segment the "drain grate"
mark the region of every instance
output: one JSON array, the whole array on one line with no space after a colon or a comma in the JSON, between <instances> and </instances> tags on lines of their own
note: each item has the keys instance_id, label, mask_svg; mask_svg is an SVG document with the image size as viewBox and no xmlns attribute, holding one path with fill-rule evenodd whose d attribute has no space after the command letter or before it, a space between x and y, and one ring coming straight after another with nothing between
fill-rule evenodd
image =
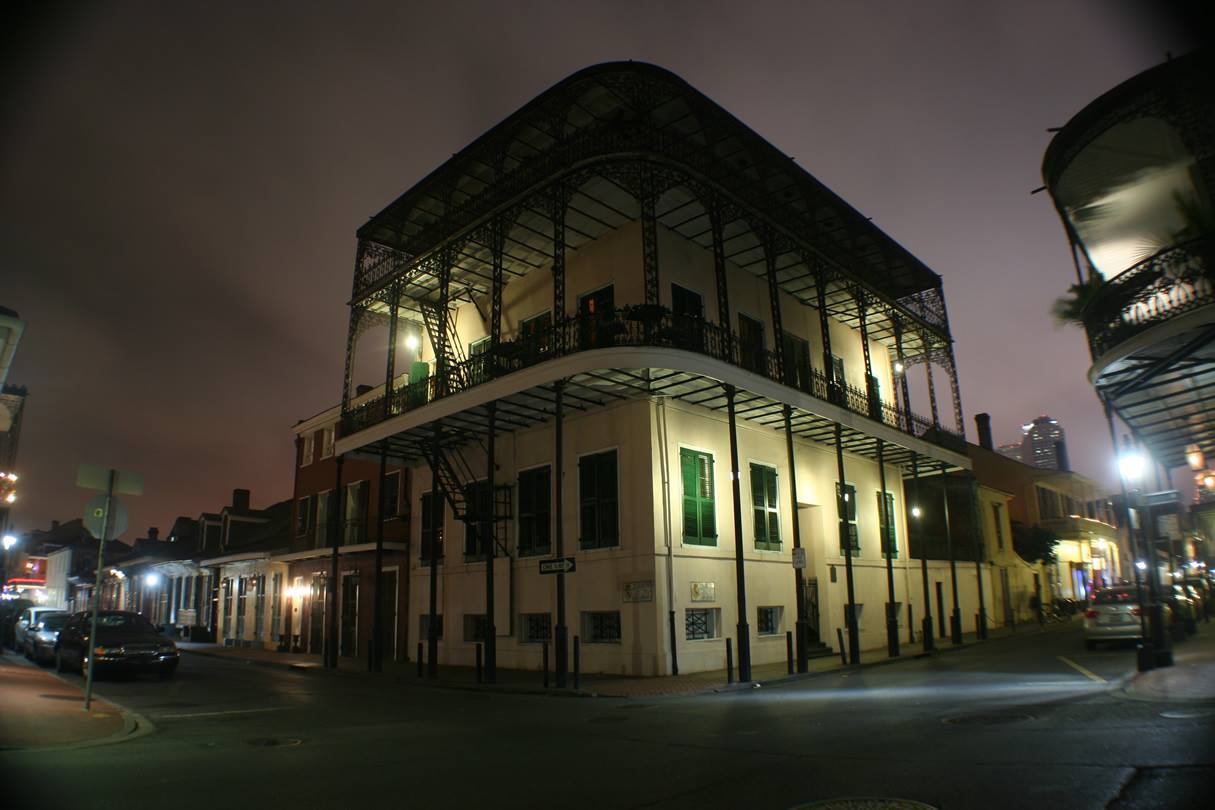
<instances>
[{"instance_id":1,"label":"drain grate","mask_svg":"<svg viewBox=\"0 0 1215 810\"><path fill-rule=\"evenodd\" d=\"M847 797L823 800L795 806L789 810L938 810L934 806L908 799L879 797Z\"/></svg>"},{"instance_id":2,"label":"drain grate","mask_svg":"<svg viewBox=\"0 0 1215 810\"><path fill-rule=\"evenodd\" d=\"M295 738L283 738L268 737L264 738L256 738L246 741L249 745L257 747L291 747L301 745L303 740Z\"/></svg>"},{"instance_id":3,"label":"drain grate","mask_svg":"<svg viewBox=\"0 0 1215 810\"><path fill-rule=\"evenodd\" d=\"M1033 719L1033 715L1014 713L980 713L976 714L962 715L943 719L945 724L966 725L1000 725L1021 722Z\"/></svg>"}]
</instances>

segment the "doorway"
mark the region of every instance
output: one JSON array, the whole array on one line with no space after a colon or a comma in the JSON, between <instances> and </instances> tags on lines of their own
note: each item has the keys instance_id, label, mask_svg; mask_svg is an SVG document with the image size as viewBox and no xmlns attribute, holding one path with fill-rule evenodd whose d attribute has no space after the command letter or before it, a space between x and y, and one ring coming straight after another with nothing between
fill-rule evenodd
<instances>
[{"instance_id":1,"label":"doorway","mask_svg":"<svg viewBox=\"0 0 1215 810\"><path fill-rule=\"evenodd\" d=\"M339 636L339 654L348 657L357 655L358 650L357 641L359 576L355 571L341 575Z\"/></svg>"},{"instance_id":2,"label":"doorway","mask_svg":"<svg viewBox=\"0 0 1215 810\"><path fill-rule=\"evenodd\" d=\"M326 588L326 578L322 575L314 575L311 582L309 596L309 613L308 652L315 654L323 653Z\"/></svg>"},{"instance_id":3,"label":"doorway","mask_svg":"<svg viewBox=\"0 0 1215 810\"><path fill-rule=\"evenodd\" d=\"M383 569L381 576L381 589L380 598L382 627L381 648L383 657L387 660L397 660L397 635L398 569Z\"/></svg>"},{"instance_id":4,"label":"doorway","mask_svg":"<svg viewBox=\"0 0 1215 810\"><path fill-rule=\"evenodd\" d=\"M608 285L579 297L578 306L580 348L587 349L611 345L611 336L606 326L615 318L614 303L614 285Z\"/></svg>"}]
</instances>

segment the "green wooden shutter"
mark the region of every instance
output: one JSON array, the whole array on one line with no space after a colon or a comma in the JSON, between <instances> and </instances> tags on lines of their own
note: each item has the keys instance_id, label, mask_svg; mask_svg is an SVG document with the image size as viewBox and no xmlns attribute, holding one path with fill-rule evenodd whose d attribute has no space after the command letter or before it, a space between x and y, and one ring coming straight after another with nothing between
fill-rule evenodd
<instances>
[{"instance_id":1,"label":"green wooden shutter","mask_svg":"<svg viewBox=\"0 0 1215 810\"><path fill-rule=\"evenodd\" d=\"M715 502L713 480L713 458L707 454L700 454L698 466L700 490L700 538L707 543L716 538L715 509Z\"/></svg>"},{"instance_id":2,"label":"green wooden shutter","mask_svg":"<svg viewBox=\"0 0 1215 810\"><path fill-rule=\"evenodd\" d=\"M696 495L698 487L698 479L695 452L685 449L680 449L681 474L683 491L683 527L682 532L685 539L699 539L699 507Z\"/></svg>"},{"instance_id":3,"label":"green wooden shutter","mask_svg":"<svg viewBox=\"0 0 1215 810\"><path fill-rule=\"evenodd\" d=\"M779 528L779 518L777 494L777 474L775 469L767 468L765 472L765 491L767 499L768 519L768 544L775 549L780 547L781 540Z\"/></svg>"},{"instance_id":4,"label":"green wooden shutter","mask_svg":"<svg viewBox=\"0 0 1215 810\"><path fill-rule=\"evenodd\" d=\"M757 548L766 547L768 536L763 468L753 463L750 467L750 478L753 512L754 541Z\"/></svg>"}]
</instances>

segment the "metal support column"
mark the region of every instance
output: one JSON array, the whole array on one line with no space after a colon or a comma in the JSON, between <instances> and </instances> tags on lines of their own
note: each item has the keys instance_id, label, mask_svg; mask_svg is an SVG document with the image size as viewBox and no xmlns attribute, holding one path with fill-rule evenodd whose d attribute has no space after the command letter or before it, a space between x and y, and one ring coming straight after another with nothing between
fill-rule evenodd
<instances>
[{"instance_id":1,"label":"metal support column","mask_svg":"<svg viewBox=\"0 0 1215 810\"><path fill-rule=\"evenodd\" d=\"M848 631L848 643L849 663L857 666L860 662L860 643L855 612L855 592L851 537L849 529L845 471L842 441L842 427L837 421L834 432L838 479L836 497L840 545L844 549L846 581L845 623Z\"/></svg>"},{"instance_id":2,"label":"metal support column","mask_svg":"<svg viewBox=\"0 0 1215 810\"><path fill-rule=\"evenodd\" d=\"M931 411L932 424L935 428L940 426L938 405L935 395L935 388L934 377L932 367L932 354L925 341L925 360L926 378Z\"/></svg>"},{"instance_id":3,"label":"metal support column","mask_svg":"<svg viewBox=\"0 0 1215 810\"><path fill-rule=\"evenodd\" d=\"M788 383L785 373L789 359L784 356L784 331L781 317L780 300L780 291L777 279L776 260L776 241L770 232L764 235L764 243L766 267L766 278L768 287L774 342L773 354L776 362L776 375L779 380Z\"/></svg>"},{"instance_id":4,"label":"metal support column","mask_svg":"<svg viewBox=\"0 0 1215 810\"><path fill-rule=\"evenodd\" d=\"M555 330L564 320L566 312L565 291L565 214L568 201L565 186L561 183L553 191L551 216L553 231L553 260L552 265L553 287L553 307L552 322Z\"/></svg>"},{"instance_id":5,"label":"metal support column","mask_svg":"<svg viewBox=\"0 0 1215 810\"><path fill-rule=\"evenodd\" d=\"M976 633L979 640L988 638L987 616L982 578L983 572L982 565L983 557L982 526L979 502L977 481L973 475L967 475L969 487L972 517L971 521L972 529L972 540L975 559L978 608L976 623Z\"/></svg>"},{"instance_id":6,"label":"metal support column","mask_svg":"<svg viewBox=\"0 0 1215 810\"><path fill-rule=\"evenodd\" d=\"M919 519L922 514L920 483L918 469L918 454L913 453L912 462L914 502L911 512L912 521L908 526L920 529L917 533L920 541L922 591L924 600L921 636L923 652L931 652L934 648L934 636L931 593L927 549Z\"/></svg>"},{"instance_id":7,"label":"metal support column","mask_svg":"<svg viewBox=\"0 0 1215 810\"><path fill-rule=\"evenodd\" d=\"M893 519L887 499L887 488L883 440L877 438L877 457L879 468L880 500L880 526L883 550L886 561L887 587L886 620L888 655L895 658L899 655L898 621L893 566L893 559L897 550L895 546Z\"/></svg>"},{"instance_id":8,"label":"metal support column","mask_svg":"<svg viewBox=\"0 0 1215 810\"><path fill-rule=\"evenodd\" d=\"M738 616L737 629L739 682L749 682L751 678L750 646L748 616L746 602L746 587L744 561L744 545L742 527L742 514L735 403L736 393L734 386L726 384L724 388L726 394L728 410L728 420L731 466L731 477L735 542L735 553L737 604Z\"/></svg>"},{"instance_id":9,"label":"metal support column","mask_svg":"<svg viewBox=\"0 0 1215 810\"><path fill-rule=\"evenodd\" d=\"M641 188L640 199L643 252L644 289L645 305L656 306L660 301L656 211L656 193L652 166L646 164L641 167L640 184Z\"/></svg>"},{"instance_id":10,"label":"metal support column","mask_svg":"<svg viewBox=\"0 0 1215 810\"><path fill-rule=\"evenodd\" d=\"M382 591L383 581L383 548L386 496L385 490L387 459L387 449L385 445L380 452L378 476L375 545L372 644L369 651L368 670L374 672L382 672L384 630L383 623Z\"/></svg>"},{"instance_id":11,"label":"metal support column","mask_svg":"<svg viewBox=\"0 0 1215 810\"><path fill-rule=\"evenodd\" d=\"M792 406L784 405L784 422L790 493L792 544L794 549L802 548L800 534L800 522L796 473L796 465L791 418ZM796 625L795 629L797 672L804 673L808 670L808 631L805 612L805 590L804 573L801 568L795 568Z\"/></svg>"},{"instance_id":12,"label":"metal support column","mask_svg":"<svg viewBox=\"0 0 1215 810\"><path fill-rule=\"evenodd\" d=\"M345 507L344 489L342 481L343 455L338 455L335 460L335 484L333 492L335 496L331 502L336 501L336 508L329 517L329 528L331 549L330 574L327 585L326 624L324 665L329 668L336 668L338 663L338 654L337 641L338 625L337 582L339 574L339 548L341 541L342 519Z\"/></svg>"},{"instance_id":13,"label":"metal support column","mask_svg":"<svg viewBox=\"0 0 1215 810\"><path fill-rule=\"evenodd\" d=\"M941 473L944 527L950 572L952 596L952 611L950 619L951 641L954 645L962 644L962 631L955 556L953 552L951 525L948 499L949 487L949 478L947 472L947 466L943 462L940 466Z\"/></svg>"},{"instance_id":14,"label":"metal support column","mask_svg":"<svg viewBox=\"0 0 1215 810\"><path fill-rule=\"evenodd\" d=\"M564 395L565 379L560 379L554 384L555 394L555 414L554 418L555 452L553 483L554 499L553 504L555 551L557 559L564 558L564 521L563 517L564 489L564 460L563 441L564 419ZM565 688L568 674L568 632L566 624L566 587L565 572L560 570L557 574L556 593L557 602L554 647L556 662L555 681L557 688Z\"/></svg>"},{"instance_id":15,"label":"metal support column","mask_svg":"<svg viewBox=\"0 0 1215 810\"><path fill-rule=\"evenodd\" d=\"M731 345L727 346L728 355L733 361L737 361L734 355L733 336L728 290L728 281L725 254L721 202L715 198L710 205L710 221L712 232L712 247L714 260L715 280L719 325L725 338Z\"/></svg>"},{"instance_id":16,"label":"metal support column","mask_svg":"<svg viewBox=\"0 0 1215 810\"><path fill-rule=\"evenodd\" d=\"M433 452L436 466L432 466L432 479L431 540L429 552L429 581L427 643L427 673L429 677L437 676L438 631L437 612L437 587L438 567L443 556L439 550L445 543L445 505L441 479L438 473L437 464L442 451L441 440L441 422L435 421L432 453Z\"/></svg>"},{"instance_id":17,"label":"metal support column","mask_svg":"<svg viewBox=\"0 0 1215 810\"><path fill-rule=\"evenodd\" d=\"M487 474L484 521L482 530L486 564L485 584L486 596L485 636L485 678L488 683L496 683L496 641L494 581L496 501L495 497L496 437L496 402L492 401L487 406L488 433L487 438Z\"/></svg>"},{"instance_id":18,"label":"metal support column","mask_svg":"<svg viewBox=\"0 0 1215 810\"><path fill-rule=\"evenodd\" d=\"M826 296L827 273L822 267L816 269L815 278L816 290L822 345L824 375L828 385L828 399L832 402L840 404L842 391L838 391L838 385L834 375L834 369Z\"/></svg>"},{"instance_id":19,"label":"metal support column","mask_svg":"<svg viewBox=\"0 0 1215 810\"><path fill-rule=\"evenodd\" d=\"M895 315L894 320L894 327L896 350L896 362L899 366L897 375L899 391L902 399L901 408L904 423L903 428L909 433L914 434L909 395L909 386L907 378L907 366L903 348L901 320Z\"/></svg>"}]
</instances>

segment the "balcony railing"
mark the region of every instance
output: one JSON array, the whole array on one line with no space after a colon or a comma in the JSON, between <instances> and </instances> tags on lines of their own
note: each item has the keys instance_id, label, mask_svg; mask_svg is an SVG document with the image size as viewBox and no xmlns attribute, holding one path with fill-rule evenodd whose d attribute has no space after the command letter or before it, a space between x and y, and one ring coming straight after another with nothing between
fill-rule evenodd
<instances>
[{"instance_id":1,"label":"balcony railing","mask_svg":"<svg viewBox=\"0 0 1215 810\"><path fill-rule=\"evenodd\" d=\"M390 418L513 372L539 365L546 361L584 351L617 347L668 347L694 352L747 370L906 433L964 453L963 437L878 397L877 393L829 380L820 369L792 365L780 375L776 354L759 346L745 346L734 332L699 318L672 314L663 307L640 305L602 313L576 315L533 333L502 342L495 354L479 354L445 368L431 377L394 388L387 403L383 394L360 403L343 415L343 435L350 435Z\"/></svg>"},{"instance_id":2,"label":"balcony railing","mask_svg":"<svg viewBox=\"0 0 1215 810\"><path fill-rule=\"evenodd\" d=\"M1083 317L1093 359L1097 359L1116 346L1153 326L1215 301L1215 239L1202 237L1161 252L1133 266L1102 285L1085 309Z\"/></svg>"}]
</instances>

